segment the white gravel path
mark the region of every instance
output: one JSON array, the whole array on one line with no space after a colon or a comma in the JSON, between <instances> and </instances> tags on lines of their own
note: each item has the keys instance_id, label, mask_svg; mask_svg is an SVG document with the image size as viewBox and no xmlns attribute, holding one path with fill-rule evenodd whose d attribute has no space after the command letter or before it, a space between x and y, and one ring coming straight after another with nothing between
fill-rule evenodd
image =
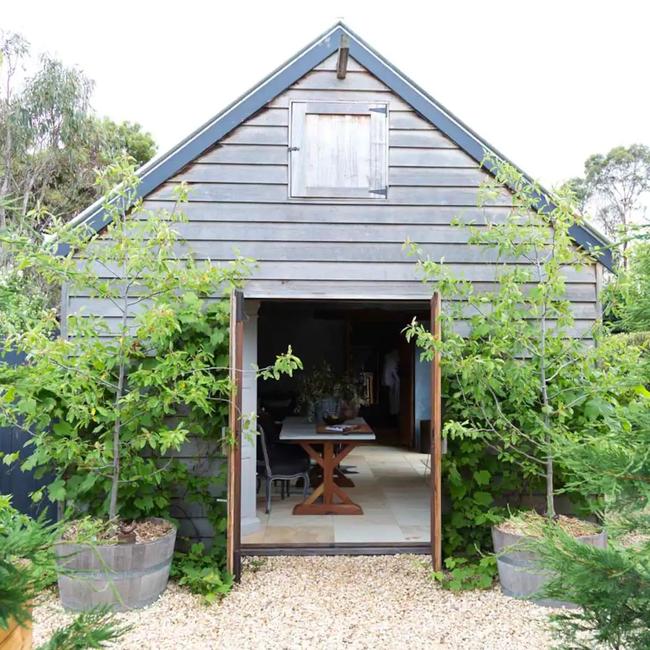
<instances>
[{"instance_id":1,"label":"white gravel path","mask_svg":"<svg viewBox=\"0 0 650 650\"><path fill-rule=\"evenodd\" d=\"M403 555L366 557L275 557L247 563L241 583L219 604L207 607L195 596L173 584L158 601L146 609L120 615L120 619L135 626L115 647L126 649L258 649L378 649L421 648L522 650L551 648L551 639L546 627L550 610L503 596L498 590L453 593L443 590L433 583L421 557ZM46 640L53 629L69 619L52 593L35 610L35 645Z\"/></svg>"}]
</instances>

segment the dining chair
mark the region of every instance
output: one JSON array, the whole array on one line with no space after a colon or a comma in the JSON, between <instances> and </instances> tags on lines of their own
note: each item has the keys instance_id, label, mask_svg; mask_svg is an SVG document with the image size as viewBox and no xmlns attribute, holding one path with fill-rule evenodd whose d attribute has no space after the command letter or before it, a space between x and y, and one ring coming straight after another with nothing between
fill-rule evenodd
<instances>
[{"instance_id":1,"label":"dining chair","mask_svg":"<svg viewBox=\"0 0 650 650\"><path fill-rule=\"evenodd\" d=\"M284 497L285 487L284 483L303 478L303 498L307 497L309 486L309 477L310 461L307 455L298 454L292 445L274 444L270 443L264 427L258 424L259 441L262 451L263 460L258 462L258 474L265 479L266 511L268 515L271 510L271 489L273 480L279 480L283 482L282 489L282 497Z\"/></svg>"}]
</instances>

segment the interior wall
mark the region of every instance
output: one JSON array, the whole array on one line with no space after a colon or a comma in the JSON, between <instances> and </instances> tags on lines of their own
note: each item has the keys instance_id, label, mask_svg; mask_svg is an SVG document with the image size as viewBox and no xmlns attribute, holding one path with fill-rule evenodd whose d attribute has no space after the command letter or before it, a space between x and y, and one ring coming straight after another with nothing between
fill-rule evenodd
<instances>
[{"instance_id":1,"label":"interior wall","mask_svg":"<svg viewBox=\"0 0 650 650\"><path fill-rule=\"evenodd\" d=\"M286 351L290 344L293 351L303 362L305 374L327 361L335 373L342 373L349 369L363 368L375 374L375 393L380 396L380 402L362 407L362 413L387 444L413 444L415 448L419 447L420 421L430 419L430 367L428 362L421 362L416 350L412 348L410 398L411 414L403 417L403 403L398 416L390 414L388 408L388 388L383 386L383 368L386 354L399 348L405 339L401 330L415 315L423 321L424 305L416 303L382 302L376 301L345 303L330 301L295 302L262 302L259 312L258 363L262 367L272 364L276 355ZM266 400L298 397L300 372L292 378L284 376L277 381L258 381L258 408Z\"/></svg>"},{"instance_id":2,"label":"interior wall","mask_svg":"<svg viewBox=\"0 0 650 650\"><path fill-rule=\"evenodd\" d=\"M244 307L245 314L242 368L243 372L242 383L242 412L247 416L257 414L257 383L256 374L253 369L258 365L258 321L259 301L253 300L245 300ZM241 534L245 535L259 529L260 523L256 511L256 447L257 443L253 419L251 430L242 431L241 452Z\"/></svg>"},{"instance_id":3,"label":"interior wall","mask_svg":"<svg viewBox=\"0 0 650 650\"><path fill-rule=\"evenodd\" d=\"M315 318L315 307L298 305L289 307L284 303L263 303L259 313L258 364L262 367L272 364L277 353L285 352L290 344L293 352L302 360L305 372L309 372L326 360L335 372L340 373L345 370L345 345L346 327L342 315L340 320ZM283 376L277 381L260 382L259 391L261 396L287 393L296 390L296 379Z\"/></svg>"},{"instance_id":4,"label":"interior wall","mask_svg":"<svg viewBox=\"0 0 650 650\"><path fill-rule=\"evenodd\" d=\"M416 348L415 355L415 387L414 396L415 406L415 446L419 449L421 439L420 434L422 420L431 420L431 363L428 361L421 360L419 351ZM429 328L429 322L423 322L425 327Z\"/></svg>"}]
</instances>

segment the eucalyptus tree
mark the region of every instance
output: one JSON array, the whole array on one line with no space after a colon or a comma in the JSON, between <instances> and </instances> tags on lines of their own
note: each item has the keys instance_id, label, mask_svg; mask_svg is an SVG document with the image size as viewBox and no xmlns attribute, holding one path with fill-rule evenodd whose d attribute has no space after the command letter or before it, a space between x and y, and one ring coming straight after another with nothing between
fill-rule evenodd
<instances>
[{"instance_id":1,"label":"eucalyptus tree","mask_svg":"<svg viewBox=\"0 0 650 650\"><path fill-rule=\"evenodd\" d=\"M650 189L650 147L642 144L634 144L628 147L620 146L611 149L606 155L598 154L592 155L585 161L583 177L574 178L568 182L583 210L587 212L593 212L594 217L601 223L606 234L621 245L623 266L627 266L627 253L629 242L637 226L644 223L648 196Z\"/></svg>"},{"instance_id":2,"label":"eucalyptus tree","mask_svg":"<svg viewBox=\"0 0 650 650\"><path fill-rule=\"evenodd\" d=\"M66 222L99 197L101 189L96 185L96 173L124 155L130 156L138 167L148 161L156 152L152 137L137 124L128 122L116 123L107 118L100 119L91 111L90 100L93 84L78 68L68 67L50 56L42 56L34 67L31 63L30 48L26 40L17 34L0 34L0 231L7 229L38 242L46 231L56 223ZM18 270L8 250L0 245L0 292L3 296L3 314L0 319L21 321L30 304L39 304L46 300L55 305L58 300L58 288L47 290L36 278ZM23 287L20 291L14 291L18 283Z\"/></svg>"},{"instance_id":3,"label":"eucalyptus tree","mask_svg":"<svg viewBox=\"0 0 650 650\"><path fill-rule=\"evenodd\" d=\"M15 76L20 68L22 60L28 52L29 48L28 44L19 34L4 34L0 43L0 70L3 74L0 89L0 123L2 127L0 131L1 158L2 164L0 187L0 199L6 198L9 194L12 179L11 172L14 153L19 147L16 141L19 124L14 87ZM6 219L7 207L6 201L0 201L0 231L8 225Z\"/></svg>"},{"instance_id":4,"label":"eucalyptus tree","mask_svg":"<svg viewBox=\"0 0 650 650\"><path fill-rule=\"evenodd\" d=\"M152 138L137 124L125 122L118 124L106 118L98 120L91 108L90 101L94 84L79 68L67 66L53 57L44 55L39 58L36 67L30 65L30 47L26 40L17 34L7 33L0 37L0 146L0 229L9 226L37 237L56 219L67 221L99 196L99 190L95 184L95 171L105 167L122 154L129 154L139 166L154 156L155 148Z\"/></svg>"}]
</instances>

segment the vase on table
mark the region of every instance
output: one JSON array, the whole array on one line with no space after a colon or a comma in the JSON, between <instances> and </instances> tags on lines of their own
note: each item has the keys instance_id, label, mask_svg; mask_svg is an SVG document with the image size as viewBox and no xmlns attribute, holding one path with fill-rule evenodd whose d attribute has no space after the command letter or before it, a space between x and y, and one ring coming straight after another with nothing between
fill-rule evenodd
<instances>
[{"instance_id":1,"label":"vase on table","mask_svg":"<svg viewBox=\"0 0 650 650\"><path fill-rule=\"evenodd\" d=\"M317 401L314 405L315 422L322 422L324 416L329 415L337 416L339 409L339 400L333 397L328 397Z\"/></svg>"}]
</instances>

